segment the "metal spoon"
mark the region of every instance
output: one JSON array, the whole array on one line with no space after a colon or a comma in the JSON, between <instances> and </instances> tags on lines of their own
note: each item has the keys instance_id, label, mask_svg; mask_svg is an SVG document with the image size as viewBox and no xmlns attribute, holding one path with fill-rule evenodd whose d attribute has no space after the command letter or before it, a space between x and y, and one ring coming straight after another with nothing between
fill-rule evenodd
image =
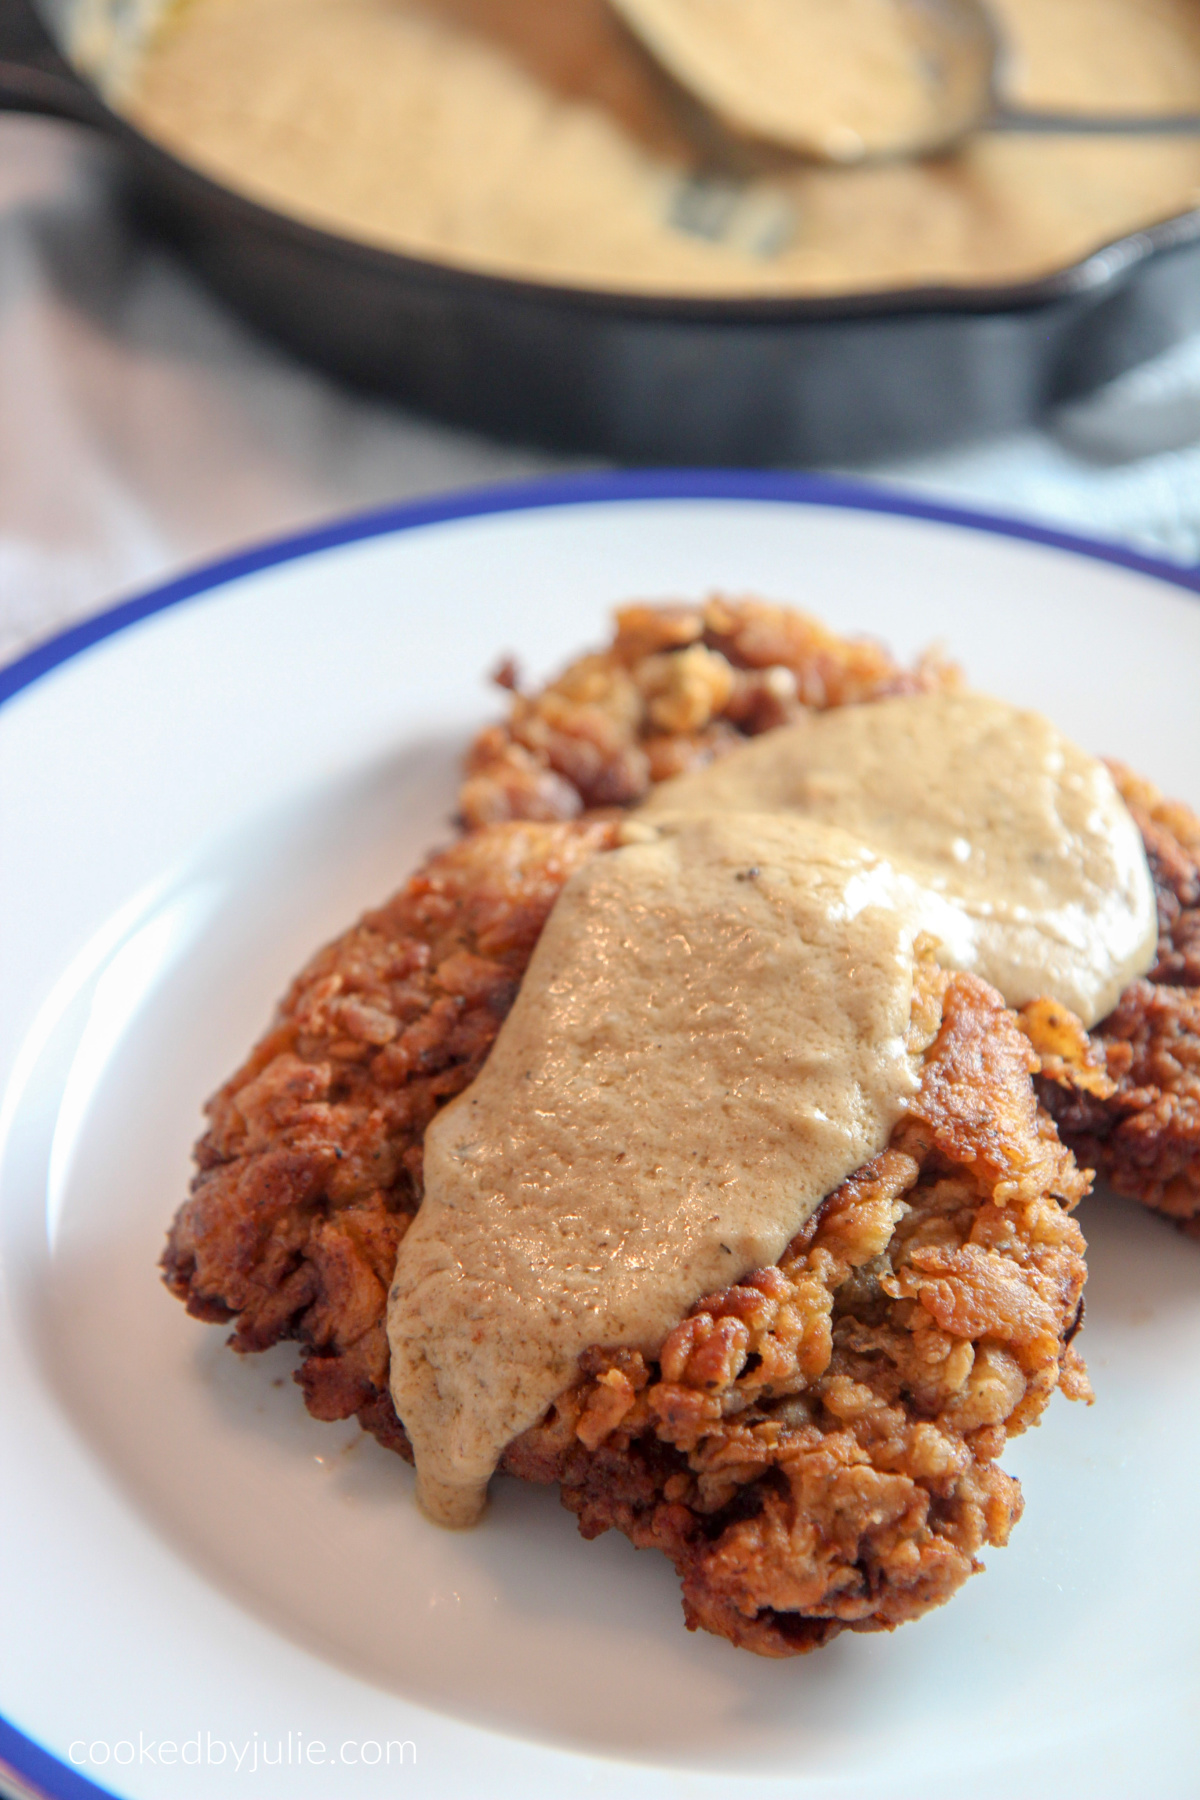
<instances>
[{"instance_id":1,"label":"metal spoon","mask_svg":"<svg viewBox=\"0 0 1200 1800\"><path fill-rule=\"evenodd\" d=\"M658 63L732 131L822 160L842 163L912 157L948 151L976 130L1156 136L1200 134L1200 113L1148 115L1042 111L1009 104L1003 97L1008 54L984 0L610 0ZM802 78L815 63L820 80Z\"/></svg>"}]
</instances>

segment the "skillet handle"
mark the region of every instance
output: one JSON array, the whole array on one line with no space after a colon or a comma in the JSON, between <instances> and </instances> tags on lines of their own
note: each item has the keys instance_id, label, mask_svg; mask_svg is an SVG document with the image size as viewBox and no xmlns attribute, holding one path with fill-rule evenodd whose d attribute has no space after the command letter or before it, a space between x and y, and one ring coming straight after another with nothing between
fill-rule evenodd
<instances>
[{"instance_id":1,"label":"skillet handle","mask_svg":"<svg viewBox=\"0 0 1200 1800\"><path fill-rule=\"evenodd\" d=\"M32 113L61 118L103 129L111 127L111 114L93 90L66 62L29 0L0 0L0 112Z\"/></svg>"}]
</instances>

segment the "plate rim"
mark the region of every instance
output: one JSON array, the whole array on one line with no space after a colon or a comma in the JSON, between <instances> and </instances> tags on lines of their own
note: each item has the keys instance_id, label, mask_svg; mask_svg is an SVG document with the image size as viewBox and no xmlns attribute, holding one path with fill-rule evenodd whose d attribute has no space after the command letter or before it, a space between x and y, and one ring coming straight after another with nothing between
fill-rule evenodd
<instances>
[{"instance_id":1,"label":"plate rim","mask_svg":"<svg viewBox=\"0 0 1200 1800\"><path fill-rule=\"evenodd\" d=\"M0 667L0 706L59 666L144 619L259 572L343 546L431 526L493 515L568 507L668 500L733 500L830 509L913 519L1034 544L1145 575L1200 596L1200 566L1179 565L1122 545L1001 513L927 500L911 492L864 480L798 472L664 468L652 470L598 471L484 485L340 515L317 527L258 540L231 554L197 564L180 575L133 594L39 642Z\"/></svg>"},{"instance_id":2,"label":"plate rim","mask_svg":"<svg viewBox=\"0 0 1200 1800\"><path fill-rule=\"evenodd\" d=\"M427 527L485 517L566 507L681 500L744 501L817 508L912 519L1041 546L1144 575L1200 598L1200 568L1177 565L1123 546L1001 514L942 503L866 481L812 474L745 470L661 469L637 471L599 471L485 485L343 515L314 528L260 540L234 553L199 564L168 581L140 591L51 636L0 667L0 706L61 666L145 619L216 591L246 577L337 548ZM111 1790L100 1786L18 1729L0 1712L0 1780L14 1785L17 1800L120 1800Z\"/></svg>"},{"instance_id":3,"label":"plate rim","mask_svg":"<svg viewBox=\"0 0 1200 1800\"><path fill-rule=\"evenodd\" d=\"M12 1800L121 1800L110 1790L99 1786L13 1726L0 1715L0 1780Z\"/></svg>"}]
</instances>

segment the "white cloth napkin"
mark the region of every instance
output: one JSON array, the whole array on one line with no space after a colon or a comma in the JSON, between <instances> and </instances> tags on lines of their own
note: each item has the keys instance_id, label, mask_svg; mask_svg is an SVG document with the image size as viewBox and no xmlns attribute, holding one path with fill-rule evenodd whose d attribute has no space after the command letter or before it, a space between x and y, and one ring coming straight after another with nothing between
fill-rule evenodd
<instances>
[{"instance_id":1,"label":"white cloth napkin","mask_svg":"<svg viewBox=\"0 0 1200 1800\"><path fill-rule=\"evenodd\" d=\"M1081 401L1060 408L1037 429L957 452L877 466L869 474L961 503L1028 517L1101 539L1115 539L1181 564L1200 565L1200 337L1194 337Z\"/></svg>"},{"instance_id":2,"label":"white cloth napkin","mask_svg":"<svg viewBox=\"0 0 1200 1800\"><path fill-rule=\"evenodd\" d=\"M203 290L170 254L132 233L116 198L110 150L76 128L39 120L0 118L0 661L73 620L183 567L265 536L310 525L345 511L435 491L568 467L567 459L490 442L344 391L255 336ZM972 450L862 471L923 491L1131 542L1185 562L1200 562L1200 343L1199 339L1050 420L1046 428Z\"/></svg>"}]
</instances>

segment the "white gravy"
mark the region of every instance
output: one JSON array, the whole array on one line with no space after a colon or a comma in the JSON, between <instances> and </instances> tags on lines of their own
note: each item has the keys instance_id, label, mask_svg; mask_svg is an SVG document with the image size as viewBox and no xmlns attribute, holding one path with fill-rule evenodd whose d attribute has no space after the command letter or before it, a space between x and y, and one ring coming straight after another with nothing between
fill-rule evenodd
<instances>
[{"instance_id":1,"label":"white gravy","mask_svg":"<svg viewBox=\"0 0 1200 1800\"><path fill-rule=\"evenodd\" d=\"M733 814L662 820L572 876L550 916L515 1002L479 1078L435 1118L425 1137L425 1199L400 1248L388 1309L392 1397L414 1447L421 1504L441 1524L468 1525L479 1515L498 1456L571 1382L580 1353L593 1343L635 1346L651 1355L697 1298L775 1260L829 1191L884 1147L919 1079L907 1042L913 986L914 885L852 836L797 816Z\"/></svg>"},{"instance_id":2,"label":"white gravy","mask_svg":"<svg viewBox=\"0 0 1200 1800\"><path fill-rule=\"evenodd\" d=\"M976 970L1017 1007L1045 993L1071 1008L1089 1027L1109 1012L1123 988L1152 965L1158 937L1155 895L1140 836L1105 767L1072 744L1042 716L976 693L920 695L832 709L752 740L713 766L660 785L640 812L649 819L663 813L787 810L846 829L913 876L923 891L922 926L941 940L944 966Z\"/></svg>"}]
</instances>

